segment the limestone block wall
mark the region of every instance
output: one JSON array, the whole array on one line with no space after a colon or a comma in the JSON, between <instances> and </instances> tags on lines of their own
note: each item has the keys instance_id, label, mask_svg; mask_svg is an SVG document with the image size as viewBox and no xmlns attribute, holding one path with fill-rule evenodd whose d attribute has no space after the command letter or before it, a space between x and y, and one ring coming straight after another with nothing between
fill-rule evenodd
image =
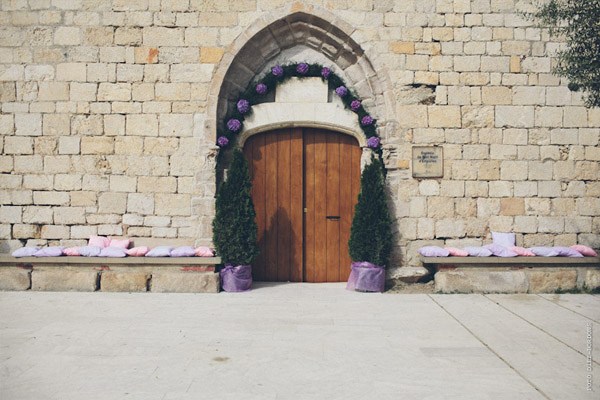
<instances>
[{"instance_id":1,"label":"limestone block wall","mask_svg":"<svg viewBox=\"0 0 600 400\"><path fill-rule=\"evenodd\" d=\"M517 232L519 245L556 245L580 242L600 249L600 110L584 108L580 94L568 91L565 81L551 74L553 52L563 44L517 14L530 3L524 0L322 0L289 2L277 0L8 0L0 2L0 252L27 243L79 244L91 234L174 238L208 245L214 208L217 104L226 66L232 63L243 73L252 72L236 54L257 31L273 22L280 29L287 23L280 18L301 13L289 31L304 45L314 45L332 62L343 47L345 64L336 64L361 92L377 94L367 103L379 120L388 170L390 199L398 227L393 268L417 265L416 249L425 243L456 245L479 244L488 239L490 230ZM444 178L414 180L410 162L412 145L441 145L444 150ZM331 22L327 32L311 22L312 15ZM332 40L346 35L352 39L352 49ZM273 59L282 50L272 43ZM374 75L365 80L358 70ZM345 34L334 36L336 26Z\"/></svg>"}]
</instances>

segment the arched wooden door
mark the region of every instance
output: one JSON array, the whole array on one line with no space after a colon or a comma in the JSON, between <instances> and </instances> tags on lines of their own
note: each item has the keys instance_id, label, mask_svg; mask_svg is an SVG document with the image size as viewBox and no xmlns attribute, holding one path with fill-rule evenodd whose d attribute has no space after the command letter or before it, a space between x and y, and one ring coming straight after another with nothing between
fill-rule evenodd
<instances>
[{"instance_id":1,"label":"arched wooden door","mask_svg":"<svg viewBox=\"0 0 600 400\"><path fill-rule=\"evenodd\" d=\"M288 128L271 131L253 136L245 142L244 153L249 163L253 186L252 195L257 214L258 238L261 253L253 264L254 279L263 281L324 282L339 282L348 280L351 260L347 251L351 225L360 185L360 164L361 150L355 138L335 132L309 128Z\"/></svg>"}]
</instances>

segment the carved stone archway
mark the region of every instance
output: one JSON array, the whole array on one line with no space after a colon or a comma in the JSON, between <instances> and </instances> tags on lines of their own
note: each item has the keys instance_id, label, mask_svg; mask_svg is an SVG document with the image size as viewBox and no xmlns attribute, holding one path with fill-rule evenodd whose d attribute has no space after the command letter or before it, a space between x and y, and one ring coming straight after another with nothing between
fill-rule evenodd
<instances>
[{"instance_id":1,"label":"carved stone archway","mask_svg":"<svg viewBox=\"0 0 600 400\"><path fill-rule=\"evenodd\" d=\"M365 107L379 122L379 135L385 140L387 127L394 117L393 97L385 70L375 68L363 49L354 38L356 29L330 12L318 6L311 6L295 3L269 13L258 19L239 35L226 52L216 70L210 90L207 114L206 128L216 136L216 132L224 117L235 104L238 95L255 79L265 73L268 68L278 62L284 61L299 53L307 55L302 61L319 62L332 68L362 100Z\"/></svg>"}]
</instances>

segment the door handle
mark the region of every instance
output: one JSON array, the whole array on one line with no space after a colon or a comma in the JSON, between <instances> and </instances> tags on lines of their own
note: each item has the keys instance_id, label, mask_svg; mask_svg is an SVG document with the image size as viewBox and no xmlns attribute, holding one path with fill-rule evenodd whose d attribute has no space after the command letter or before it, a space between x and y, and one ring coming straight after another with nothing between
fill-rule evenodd
<instances>
[{"instance_id":1,"label":"door handle","mask_svg":"<svg viewBox=\"0 0 600 400\"><path fill-rule=\"evenodd\" d=\"M340 216L326 216L327 219L332 220L340 220Z\"/></svg>"}]
</instances>

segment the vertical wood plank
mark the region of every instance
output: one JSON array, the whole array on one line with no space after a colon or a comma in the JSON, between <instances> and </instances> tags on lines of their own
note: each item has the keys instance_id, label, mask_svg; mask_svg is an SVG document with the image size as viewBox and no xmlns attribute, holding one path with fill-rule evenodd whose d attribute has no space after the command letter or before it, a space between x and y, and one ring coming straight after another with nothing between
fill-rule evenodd
<instances>
[{"instance_id":1,"label":"vertical wood plank","mask_svg":"<svg viewBox=\"0 0 600 400\"><path fill-rule=\"evenodd\" d=\"M277 246L278 229L277 218L277 210L278 206L277 199L277 166L277 158L278 154L277 149L277 136L278 132L274 131L267 134L265 138L265 154L266 166L265 185L266 189L265 198L266 228L265 239L265 279L268 281L277 281L277 255L278 251Z\"/></svg>"},{"instance_id":2,"label":"vertical wood plank","mask_svg":"<svg viewBox=\"0 0 600 400\"><path fill-rule=\"evenodd\" d=\"M328 189L327 184L327 134L320 131L315 131L315 212L315 270L315 282L327 282L328 243L327 218L327 193Z\"/></svg>"},{"instance_id":3,"label":"vertical wood plank","mask_svg":"<svg viewBox=\"0 0 600 400\"><path fill-rule=\"evenodd\" d=\"M341 220L340 207L340 145L339 141L341 135L337 134L329 134L325 133L327 138L327 174L326 178L327 182L326 189L327 216L340 216ZM338 282L340 278L340 249L340 220L334 219L326 219L327 241L327 282Z\"/></svg>"},{"instance_id":4,"label":"vertical wood plank","mask_svg":"<svg viewBox=\"0 0 600 400\"><path fill-rule=\"evenodd\" d=\"M291 129L286 129L279 132L277 138L277 200L278 206L276 214L277 218L277 281L289 281L291 277L290 253L291 247L291 218L291 164L290 166L291 152L290 144L291 138Z\"/></svg>"},{"instance_id":5,"label":"vertical wood plank","mask_svg":"<svg viewBox=\"0 0 600 400\"><path fill-rule=\"evenodd\" d=\"M340 269L340 281L347 281L349 275L351 262L348 247L353 214L352 186L354 176L352 166L354 154L353 138L349 136L340 136L340 194L339 198L340 206L340 243L339 247Z\"/></svg>"},{"instance_id":6,"label":"vertical wood plank","mask_svg":"<svg viewBox=\"0 0 600 400\"><path fill-rule=\"evenodd\" d=\"M307 210L304 214L304 230L303 234L304 238L304 272L303 280L309 282L315 282L316 278L316 263L315 259L316 243L316 231L315 227L316 223L316 214L315 201L316 197L315 186L315 154L316 150L315 139L315 133L309 129L305 129L303 135L304 171L304 206Z\"/></svg>"},{"instance_id":7,"label":"vertical wood plank","mask_svg":"<svg viewBox=\"0 0 600 400\"><path fill-rule=\"evenodd\" d=\"M304 185L303 180L303 135L302 128L296 128L292 130L290 143L291 145L290 163L291 179L291 199L290 212L291 234L290 256L291 274L290 281L297 282L303 282L303 215L304 201L303 197L304 193L303 189Z\"/></svg>"}]
</instances>

